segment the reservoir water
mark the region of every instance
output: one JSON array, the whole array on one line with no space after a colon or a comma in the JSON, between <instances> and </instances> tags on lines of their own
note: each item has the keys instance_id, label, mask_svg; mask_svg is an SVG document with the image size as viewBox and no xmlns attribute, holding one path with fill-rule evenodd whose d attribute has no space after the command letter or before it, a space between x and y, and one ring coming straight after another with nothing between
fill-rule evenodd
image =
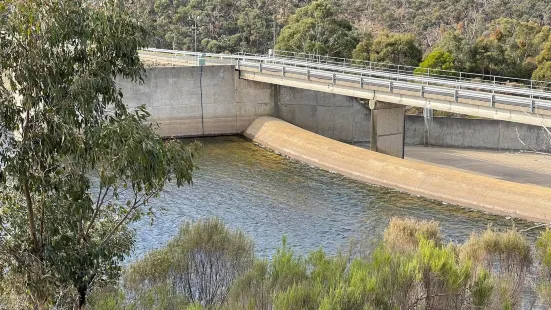
<instances>
[{"instance_id":1,"label":"reservoir water","mask_svg":"<svg viewBox=\"0 0 551 310\"><path fill-rule=\"evenodd\" d=\"M198 163L200 168L194 175L194 186L179 188L169 183L160 197L153 202L155 208L162 208L152 223L147 218L136 224L137 240L135 251L128 261L133 261L151 250L162 246L177 234L179 226L185 221L219 217L230 227L241 229L254 240L256 253L261 257L269 258L281 244L282 236L287 236L288 243L299 255L321 248L330 253L335 253L352 238L375 241L381 238L384 229L392 217L397 216L440 221L443 234L449 240L462 242L474 231L485 230L489 225L503 229L515 226L520 229L530 228L534 223L491 215L441 203L383 188L367 185L284 157L264 149L241 137L219 137L199 139L203 146ZM530 239L535 238L540 231L532 230L528 233Z\"/></svg>"}]
</instances>

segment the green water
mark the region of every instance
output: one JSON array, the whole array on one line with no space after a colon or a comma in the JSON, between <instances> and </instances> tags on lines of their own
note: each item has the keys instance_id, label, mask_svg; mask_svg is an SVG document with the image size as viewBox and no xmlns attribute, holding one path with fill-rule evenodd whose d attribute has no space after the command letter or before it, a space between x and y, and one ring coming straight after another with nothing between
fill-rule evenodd
<instances>
[{"instance_id":1,"label":"green water","mask_svg":"<svg viewBox=\"0 0 551 310\"><path fill-rule=\"evenodd\" d=\"M351 238L373 240L378 240L390 219L395 216L435 220L440 222L444 236L449 240L462 242L474 231L484 230L489 225L500 228L507 228L515 225L521 229L531 227L533 223L508 219L441 203L354 181L338 175L285 158L262 148L241 137L221 137L197 140L204 145L199 161L200 168L195 175L193 187L177 188L171 184L153 204L166 210L158 214L152 225L147 218L136 225L137 231L136 250L130 260L140 257L149 250L162 246L177 233L179 225L184 221L218 217L225 221L228 227L241 229L255 241L257 255L269 258L281 243L282 236L286 234L289 244L300 254L321 248L333 254L346 245ZM528 236L532 239L537 235L538 231L532 230Z\"/></svg>"}]
</instances>

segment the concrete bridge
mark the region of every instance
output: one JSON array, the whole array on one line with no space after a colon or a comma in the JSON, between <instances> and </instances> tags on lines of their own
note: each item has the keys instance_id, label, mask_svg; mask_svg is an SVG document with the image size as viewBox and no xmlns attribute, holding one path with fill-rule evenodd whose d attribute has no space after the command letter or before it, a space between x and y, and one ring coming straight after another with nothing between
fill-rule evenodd
<instances>
[{"instance_id":1,"label":"concrete bridge","mask_svg":"<svg viewBox=\"0 0 551 310\"><path fill-rule=\"evenodd\" d=\"M370 141L372 150L399 157L404 157L405 123L405 107L410 106L438 110L527 125L551 127L551 85L540 82L493 76L481 76L457 72L434 71L409 67L282 52L271 53L267 56L245 55L207 54L157 49L148 49L141 53L141 58L151 66L145 89L135 88L122 80L126 101L131 104L150 103L153 120L160 122L162 135L189 136L241 132L258 116L274 116L283 118L302 127L339 140ZM363 99L366 104L359 103L356 98ZM339 135L338 131L346 133L344 137ZM177 68L187 68L179 72ZM331 125L329 129L323 122Z\"/></svg>"}]
</instances>

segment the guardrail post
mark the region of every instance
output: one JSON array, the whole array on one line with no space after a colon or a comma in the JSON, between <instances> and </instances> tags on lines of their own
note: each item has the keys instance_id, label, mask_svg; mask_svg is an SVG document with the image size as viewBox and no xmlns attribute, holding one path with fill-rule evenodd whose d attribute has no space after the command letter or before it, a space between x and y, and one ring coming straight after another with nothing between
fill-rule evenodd
<instances>
[{"instance_id":1,"label":"guardrail post","mask_svg":"<svg viewBox=\"0 0 551 310\"><path fill-rule=\"evenodd\" d=\"M364 84L363 77L360 77L360 88L363 88L364 86Z\"/></svg>"},{"instance_id":2,"label":"guardrail post","mask_svg":"<svg viewBox=\"0 0 551 310\"><path fill-rule=\"evenodd\" d=\"M530 111L531 113L535 113L536 105L535 100L532 99L530 105Z\"/></svg>"},{"instance_id":3,"label":"guardrail post","mask_svg":"<svg viewBox=\"0 0 551 310\"><path fill-rule=\"evenodd\" d=\"M282 73L282 76L285 76L285 66L282 66L282 71L281 69Z\"/></svg>"},{"instance_id":4,"label":"guardrail post","mask_svg":"<svg viewBox=\"0 0 551 310\"><path fill-rule=\"evenodd\" d=\"M310 71L308 68L306 71L307 80L310 80Z\"/></svg>"},{"instance_id":5,"label":"guardrail post","mask_svg":"<svg viewBox=\"0 0 551 310\"><path fill-rule=\"evenodd\" d=\"M259 72L262 73L262 62L260 62L259 65Z\"/></svg>"},{"instance_id":6,"label":"guardrail post","mask_svg":"<svg viewBox=\"0 0 551 310\"><path fill-rule=\"evenodd\" d=\"M457 102L458 102L458 89L455 89L454 92L454 101Z\"/></svg>"},{"instance_id":7,"label":"guardrail post","mask_svg":"<svg viewBox=\"0 0 551 310\"><path fill-rule=\"evenodd\" d=\"M236 63L236 68L239 72L240 68L240 60L238 59Z\"/></svg>"},{"instance_id":8,"label":"guardrail post","mask_svg":"<svg viewBox=\"0 0 551 310\"><path fill-rule=\"evenodd\" d=\"M420 93L421 97L424 97L424 85L421 85L421 88Z\"/></svg>"},{"instance_id":9,"label":"guardrail post","mask_svg":"<svg viewBox=\"0 0 551 310\"><path fill-rule=\"evenodd\" d=\"M389 84L389 92L391 92L392 94L393 90L393 81L390 81Z\"/></svg>"},{"instance_id":10,"label":"guardrail post","mask_svg":"<svg viewBox=\"0 0 551 310\"><path fill-rule=\"evenodd\" d=\"M493 94L492 93L491 98L490 105L491 107L495 107L495 95Z\"/></svg>"},{"instance_id":11,"label":"guardrail post","mask_svg":"<svg viewBox=\"0 0 551 310\"><path fill-rule=\"evenodd\" d=\"M336 75L334 72L332 75L332 84L336 84Z\"/></svg>"}]
</instances>

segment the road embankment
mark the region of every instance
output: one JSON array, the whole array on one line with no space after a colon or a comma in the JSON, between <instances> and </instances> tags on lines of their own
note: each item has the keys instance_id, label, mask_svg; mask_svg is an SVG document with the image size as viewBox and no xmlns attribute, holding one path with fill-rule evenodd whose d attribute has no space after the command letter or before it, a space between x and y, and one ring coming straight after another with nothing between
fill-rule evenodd
<instances>
[{"instance_id":1,"label":"road embankment","mask_svg":"<svg viewBox=\"0 0 551 310\"><path fill-rule=\"evenodd\" d=\"M397 158L374 152L333 140L302 129L279 119L271 117L260 117L243 133L246 137L272 150L300 161L364 182L396 189L404 192L461 206L534 221L547 223L551 222L551 189L532 185L521 184L495 179L488 177Z\"/></svg>"}]
</instances>

